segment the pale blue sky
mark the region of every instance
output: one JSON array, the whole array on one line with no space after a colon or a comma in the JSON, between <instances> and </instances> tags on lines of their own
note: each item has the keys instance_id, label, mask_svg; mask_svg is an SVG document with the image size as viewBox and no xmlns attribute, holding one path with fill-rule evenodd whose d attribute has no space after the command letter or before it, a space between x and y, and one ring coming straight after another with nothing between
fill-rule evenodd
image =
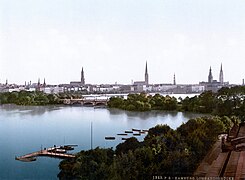
<instances>
[{"instance_id":1,"label":"pale blue sky","mask_svg":"<svg viewBox=\"0 0 245 180\"><path fill-rule=\"evenodd\" d=\"M241 83L245 75L245 0L239 0L106 0L4 0L0 0L0 83L8 79L10 83L22 84L26 81L36 82L38 78L46 78L47 83L55 84L60 83L68 83L75 80L79 80L81 68L84 67L86 83L119 83L130 84L132 80L143 80L145 64L147 59L150 83L172 83L174 72L178 83L196 83L207 80L209 67L212 66L214 79L218 79L220 64L223 62L224 78L231 83Z\"/></svg>"}]
</instances>

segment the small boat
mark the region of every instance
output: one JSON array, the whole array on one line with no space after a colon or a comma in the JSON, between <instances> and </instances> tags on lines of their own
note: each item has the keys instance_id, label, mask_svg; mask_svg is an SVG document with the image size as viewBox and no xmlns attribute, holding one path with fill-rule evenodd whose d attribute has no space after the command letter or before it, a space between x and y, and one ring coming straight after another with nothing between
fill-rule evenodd
<instances>
[{"instance_id":1,"label":"small boat","mask_svg":"<svg viewBox=\"0 0 245 180\"><path fill-rule=\"evenodd\" d=\"M124 138L123 136L122 140L127 140L129 138Z\"/></svg>"},{"instance_id":2,"label":"small boat","mask_svg":"<svg viewBox=\"0 0 245 180\"><path fill-rule=\"evenodd\" d=\"M148 132L148 130L142 130L142 132Z\"/></svg>"},{"instance_id":3,"label":"small boat","mask_svg":"<svg viewBox=\"0 0 245 180\"><path fill-rule=\"evenodd\" d=\"M15 157L15 160L18 160L24 162L29 162L36 161L37 158L35 157L31 157L25 158Z\"/></svg>"},{"instance_id":4,"label":"small boat","mask_svg":"<svg viewBox=\"0 0 245 180\"><path fill-rule=\"evenodd\" d=\"M52 152L59 153L66 153L66 150L64 149L59 148L57 149L56 149Z\"/></svg>"},{"instance_id":5,"label":"small boat","mask_svg":"<svg viewBox=\"0 0 245 180\"><path fill-rule=\"evenodd\" d=\"M115 140L115 137L108 136L104 138L106 139L104 140Z\"/></svg>"},{"instance_id":6,"label":"small boat","mask_svg":"<svg viewBox=\"0 0 245 180\"><path fill-rule=\"evenodd\" d=\"M60 147L62 148L60 149L64 149L68 151L73 150L74 150L74 147L79 145L65 145Z\"/></svg>"},{"instance_id":7,"label":"small boat","mask_svg":"<svg viewBox=\"0 0 245 180\"><path fill-rule=\"evenodd\" d=\"M127 134L125 133L120 133L116 135L123 136L127 136Z\"/></svg>"},{"instance_id":8,"label":"small boat","mask_svg":"<svg viewBox=\"0 0 245 180\"><path fill-rule=\"evenodd\" d=\"M139 133L135 133L132 135L137 136L141 136L141 134Z\"/></svg>"},{"instance_id":9,"label":"small boat","mask_svg":"<svg viewBox=\"0 0 245 180\"><path fill-rule=\"evenodd\" d=\"M130 131L126 130L125 133L133 133L133 131Z\"/></svg>"},{"instance_id":10,"label":"small boat","mask_svg":"<svg viewBox=\"0 0 245 180\"><path fill-rule=\"evenodd\" d=\"M140 132L142 130L138 129L132 129L132 131L135 131Z\"/></svg>"}]
</instances>

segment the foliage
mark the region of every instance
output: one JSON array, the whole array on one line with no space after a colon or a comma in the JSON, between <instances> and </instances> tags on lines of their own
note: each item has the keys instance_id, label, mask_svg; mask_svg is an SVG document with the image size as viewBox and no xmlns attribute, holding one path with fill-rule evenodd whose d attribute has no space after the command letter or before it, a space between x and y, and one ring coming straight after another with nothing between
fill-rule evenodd
<instances>
[{"instance_id":1,"label":"foliage","mask_svg":"<svg viewBox=\"0 0 245 180\"><path fill-rule=\"evenodd\" d=\"M57 175L61 179L108 179L110 174L110 169L107 167L109 166L113 163L114 151L111 149L101 149L97 147L96 149L87 151L81 151L81 152L77 154L76 161L72 160L66 160L60 163L59 167L64 170Z\"/></svg>"},{"instance_id":2,"label":"foliage","mask_svg":"<svg viewBox=\"0 0 245 180\"><path fill-rule=\"evenodd\" d=\"M65 160L60 163L60 167L61 171L58 176L61 179L113 179L117 180L128 179L152 179L153 175L174 176L191 176L197 166L216 140L219 134L226 131L232 124L232 119L226 117L222 118L215 116L208 116L189 120L187 123L183 124L176 130L171 129L168 125L158 125L150 129L147 135L142 143L138 142L136 138L130 138L117 146L115 152L111 149L102 149L98 148L88 151L80 151L74 160Z\"/></svg>"},{"instance_id":3,"label":"foliage","mask_svg":"<svg viewBox=\"0 0 245 180\"><path fill-rule=\"evenodd\" d=\"M173 97L168 96L168 94L166 97L159 95L161 94L156 94L153 96L149 95L148 97L146 93L142 93L138 94L129 94L126 100L121 97L111 97L108 103L108 107L113 108L117 108L126 110L131 111L140 111L159 110L176 110L177 108L177 99Z\"/></svg>"},{"instance_id":4,"label":"foliage","mask_svg":"<svg viewBox=\"0 0 245 180\"><path fill-rule=\"evenodd\" d=\"M123 153L128 153L129 150L133 151L141 146L140 142L134 137L130 137L132 138L128 138L124 143L121 143L117 145L115 153L118 155L122 154Z\"/></svg>"},{"instance_id":5,"label":"foliage","mask_svg":"<svg viewBox=\"0 0 245 180\"><path fill-rule=\"evenodd\" d=\"M242 121L245 121L245 102L244 104L245 96L245 87L243 86L237 86L233 87L229 87L231 88L225 87L221 88L217 93L214 93L210 91L207 91L197 96L191 98L187 97L181 101L181 110L186 111L204 113L211 113L215 115L222 116L226 116L230 117L235 116L239 117Z\"/></svg>"},{"instance_id":6,"label":"foliage","mask_svg":"<svg viewBox=\"0 0 245 180\"><path fill-rule=\"evenodd\" d=\"M56 104L60 104L61 102L59 96L54 94L44 94L46 93L36 91L36 92L21 91L19 92L10 92L0 93L0 104L8 104L27 105L43 105Z\"/></svg>"},{"instance_id":7,"label":"foliage","mask_svg":"<svg viewBox=\"0 0 245 180\"><path fill-rule=\"evenodd\" d=\"M198 96L191 97L191 98L187 97L183 99L179 98L179 103L176 98L168 96L163 96L159 94L155 94L154 96L148 95L148 97L145 93L137 94L129 94L127 100L120 97L113 97L109 100L108 105L110 107L122 109L132 111L137 111L160 110L177 110L193 112L204 113L212 113L213 115L224 116L229 116L227 117L235 116L239 117L243 121L245 121L245 102L244 104L245 96L245 86L236 86L231 88L225 87L221 88L217 93L210 91L206 91Z\"/></svg>"}]
</instances>

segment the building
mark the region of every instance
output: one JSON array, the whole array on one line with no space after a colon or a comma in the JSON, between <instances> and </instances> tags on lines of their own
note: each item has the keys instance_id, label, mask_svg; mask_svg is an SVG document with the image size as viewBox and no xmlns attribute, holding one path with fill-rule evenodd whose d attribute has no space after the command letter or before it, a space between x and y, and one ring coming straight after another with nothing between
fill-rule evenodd
<instances>
[{"instance_id":1,"label":"building","mask_svg":"<svg viewBox=\"0 0 245 180\"><path fill-rule=\"evenodd\" d=\"M70 84L71 86L78 87L85 86L85 82L84 73L83 67L82 66L81 75L81 80L79 81L71 81Z\"/></svg>"},{"instance_id":2,"label":"building","mask_svg":"<svg viewBox=\"0 0 245 180\"><path fill-rule=\"evenodd\" d=\"M136 81L133 83L133 87L134 91L136 91L140 92L148 89L147 87L149 84L149 78L148 71L147 62L146 60L145 73L145 80L143 81Z\"/></svg>"},{"instance_id":3,"label":"building","mask_svg":"<svg viewBox=\"0 0 245 180\"><path fill-rule=\"evenodd\" d=\"M85 81L83 68L82 66L81 77L81 85L85 85Z\"/></svg>"},{"instance_id":4,"label":"building","mask_svg":"<svg viewBox=\"0 0 245 180\"><path fill-rule=\"evenodd\" d=\"M223 72L222 63L221 66L219 76L219 81L213 79L212 70L211 66L210 66L208 78L208 82L200 82L199 85L203 85L204 86L206 91L211 91L216 92L221 88L224 86L228 86L229 84L229 82L224 82L224 76Z\"/></svg>"}]
</instances>

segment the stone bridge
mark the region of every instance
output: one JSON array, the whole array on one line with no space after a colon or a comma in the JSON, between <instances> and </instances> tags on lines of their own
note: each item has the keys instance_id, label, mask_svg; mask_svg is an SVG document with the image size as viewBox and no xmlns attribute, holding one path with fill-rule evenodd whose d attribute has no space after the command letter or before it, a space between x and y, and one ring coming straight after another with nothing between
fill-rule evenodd
<instances>
[{"instance_id":1,"label":"stone bridge","mask_svg":"<svg viewBox=\"0 0 245 180\"><path fill-rule=\"evenodd\" d=\"M108 101L110 100L106 99L64 99L63 102L64 104L69 105L75 105L90 106L106 106Z\"/></svg>"}]
</instances>

